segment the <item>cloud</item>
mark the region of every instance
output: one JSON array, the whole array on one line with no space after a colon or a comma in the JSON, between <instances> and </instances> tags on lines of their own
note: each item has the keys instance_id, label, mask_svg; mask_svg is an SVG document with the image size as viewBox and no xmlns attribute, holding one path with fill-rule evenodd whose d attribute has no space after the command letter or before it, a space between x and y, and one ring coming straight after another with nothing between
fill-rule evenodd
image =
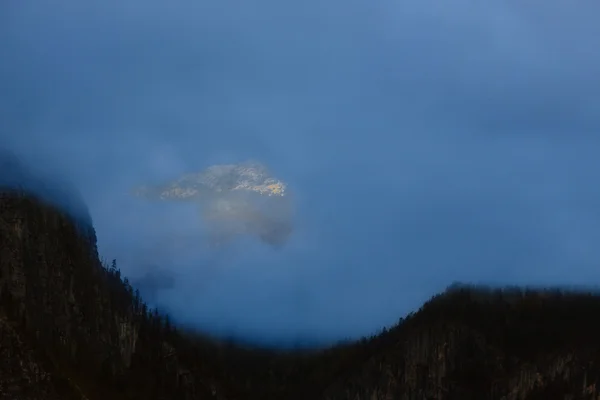
<instances>
[{"instance_id":1,"label":"cloud","mask_svg":"<svg viewBox=\"0 0 600 400\"><path fill-rule=\"evenodd\" d=\"M116 257L125 273L133 278L145 275L145 265L155 264L175 274L175 288L162 290L156 298L180 319L220 334L233 330L254 340L283 342L304 338L326 341L370 333L390 323L451 282L566 284L598 282L600 224L597 153L600 123L600 55L595 42L600 30L594 19L599 7L596 2L506 3L484 6L471 0L456 0L450 3L406 1L301 2L293 5L267 0L250 4L241 1L160 3L134 1L85 3L65 1L60 4L22 2L5 5L0 22L0 52L7 55L0 66L0 134L3 143L38 167L54 169L77 183L90 208L105 259ZM204 234L193 206L156 206L137 202L126 194L134 184L167 179L214 164L246 160L260 159L293 187L298 201L298 229L283 251L271 251L252 241L242 241L229 253L204 253L190 245Z\"/></svg>"}]
</instances>

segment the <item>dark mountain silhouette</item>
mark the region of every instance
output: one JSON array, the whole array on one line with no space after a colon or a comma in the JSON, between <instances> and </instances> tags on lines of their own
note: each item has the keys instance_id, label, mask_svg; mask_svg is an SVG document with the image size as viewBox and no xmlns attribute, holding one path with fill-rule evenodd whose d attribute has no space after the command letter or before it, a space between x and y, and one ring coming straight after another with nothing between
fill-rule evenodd
<instances>
[{"instance_id":1,"label":"dark mountain silhouette","mask_svg":"<svg viewBox=\"0 0 600 400\"><path fill-rule=\"evenodd\" d=\"M396 326L373 337L316 351L278 352L250 348L234 343L214 340L173 325L168 316L148 308L114 261L109 265L99 261L93 229L83 231L75 218L27 190L6 188L0 192L0 400L143 399L295 400L470 399L600 399L600 298L595 293L562 289L540 290L514 288L496 289L456 285L425 303L419 311L402 318Z\"/></svg>"},{"instance_id":2,"label":"dark mountain silhouette","mask_svg":"<svg viewBox=\"0 0 600 400\"><path fill-rule=\"evenodd\" d=\"M0 189L16 191L33 195L46 203L67 211L75 224L84 230L89 230L92 226L92 220L87 208L77 189L71 184L60 177L49 173L43 170L32 171L24 165L16 155L7 149L0 147Z\"/></svg>"}]
</instances>

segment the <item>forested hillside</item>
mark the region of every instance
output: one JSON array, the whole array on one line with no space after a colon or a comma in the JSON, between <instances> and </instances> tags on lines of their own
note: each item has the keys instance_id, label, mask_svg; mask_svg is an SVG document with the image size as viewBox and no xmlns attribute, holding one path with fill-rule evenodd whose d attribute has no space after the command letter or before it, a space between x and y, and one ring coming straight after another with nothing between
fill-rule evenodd
<instances>
[{"instance_id":1,"label":"forested hillside","mask_svg":"<svg viewBox=\"0 0 600 400\"><path fill-rule=\"evenodd\" d=\"M399 320L398 325L376 336L324 350L280 353L218 342L174 326L167 316L148 308L137 291L120 272L117 263L102 263L98 256L94 230L24 191L4 190L0 197L0 400L85 399L138 399L305 400L328 399L368 400L387 399L600 399L600 297L591 291L499 289L454 285L422 306L420 310Z\"/></svg>"}]
</instances>

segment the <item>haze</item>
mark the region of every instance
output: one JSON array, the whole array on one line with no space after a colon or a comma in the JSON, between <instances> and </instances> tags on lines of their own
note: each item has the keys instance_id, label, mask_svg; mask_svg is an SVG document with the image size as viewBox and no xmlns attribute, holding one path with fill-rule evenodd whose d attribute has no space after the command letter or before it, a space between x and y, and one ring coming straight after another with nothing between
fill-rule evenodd
<instances>
[{"instance_id":1,"label":"haze","mask_svg":"<svg viewBox=\"0 0 600 400\"><path fill-rule=\"evenodd\" d=\"M599 3L554 1L484 3L465 0L442 1L232 1L50 1L6 0L0 6L0 141L38 170L53 171L75 183L87 203L97 232L101 257L116 260L124 274L133 280L147 277L148 270L165 280L164 288L147 294L150 301L169 311L178 320L218 335L232 335L265 344L286 345L300 340L322 343L369 334L393 323L454 281L496 284L597 284L600 280L600 53ZM156 205L128 196L134 185L168 179L215 164L248 160L260 160L293 188L297 204L296 229L286 246L278 251L247 237L225 251L204 251L198 210L191 204Z\"/></svg>"}]
</instances>

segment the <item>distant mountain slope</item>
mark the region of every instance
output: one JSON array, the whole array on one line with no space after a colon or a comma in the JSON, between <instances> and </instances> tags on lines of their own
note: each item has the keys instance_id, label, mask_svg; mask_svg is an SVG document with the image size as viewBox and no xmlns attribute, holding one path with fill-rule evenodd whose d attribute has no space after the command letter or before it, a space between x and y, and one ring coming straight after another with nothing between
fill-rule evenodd
<instances>
[{"instance_id":1,"label":"distant mountain slope","mask_svg":"<svg viewBox=\"0 0 600 400\"><path fill-rule=\"evenodd\" d=\"M239 235L252 235L276 248L282 247L287 241L293 230L293 203L286 183L274 177L264 165L253 160L236 164L213 165L201 171L185 174L166 183L140 186L132 190L135 196L146 199L168 201L192 201L198 203L203 224L208 228L210 247L216 247L227 243Z\"/></svg>"},{"instance_id":2,"label":"distant mountain slope","mask_svg":"<svg viewBox=\"0 0 600 400\"><path fill-rule=\"evenodd\" d=\"M545 290L530 290L518 288L496 289L467 286L457 286L430 300L416 313L411 315L396 327L374 339L379 344L379 349L373 351L368 361L350 374L344 376L328 388L326 399L349 399L344 390L350 388L357 398L400 399L600 399L600 322L596 316L600 314L600 298L596 292L578 292L557 289Z\"/></svg>"},{"instance_id":3,"label":"distant mountain slope","mask_svg":"<svg viewBox=\"0 0 600 400\"><path fill-rule=\"evenodd\" d=\"M94 234L85 235L74 225L72 217L32 196L19 191L0 191L0 400L124 399L317 400L448 399L467 400L600 399L600 298L592 293L511 289L499 290L456 286L426 303L419 311L406 317L396 326L371 338L318 351L277 353L215 341L174 326L169 319L146 306L115 265L107 266L98 261Z\"/></svg>"},{"instance_id":4,"label":"distant mountain slope","mask_svg":"<svg viewBox=\"0 0 600 400\"><path fill-rule=\"evenodd\" d=\"M134 189L134 194L143 197L166 200L198 200L208 196L220 193L236 191L254 192L260 195L282 197L287 196L287 185L282 181L272 176L269 170L263 165L257 162L250 161L237 164L221 164L211 166L202 171L186 174L165 184L157 185L144 185Z\"/></svg>"}]
</instances>

